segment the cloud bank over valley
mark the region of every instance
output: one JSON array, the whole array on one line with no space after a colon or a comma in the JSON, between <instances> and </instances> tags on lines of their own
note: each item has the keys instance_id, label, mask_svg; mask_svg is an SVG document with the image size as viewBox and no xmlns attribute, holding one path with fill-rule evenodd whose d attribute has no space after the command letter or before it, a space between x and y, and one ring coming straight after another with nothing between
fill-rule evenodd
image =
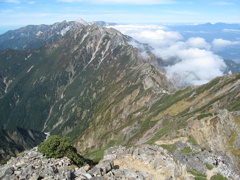
<instances>
[{"instance_id":1,"label":"cloud bank over valley","mask_svg":"<svg viewBox=\"0 0 240 180\"><path fill-rule=\"evenodd\" d=\"M132 37L136 40L142 43L147 43L154 49L150 50L158 57L164 60L166 64L169 64L165 68L167 75L171 78L177 80L179 86L192 85L200 85L208 82L218 76L222 76L226 67L223 59L219 56L213 53L215 52L213 51L222 50L228 46L237 44L240 42L234 42L222 39L214 39L212 43L206 42L205 38L197 37L193 37L186 39L177 31L170 31L167 27L154 25L117 25L112 27L117 29L124 34ZM131 42L129 43L139 49L139 45L135 42ZM146 57L146 53L141 53Z\"/></svg>"}]
</instances>

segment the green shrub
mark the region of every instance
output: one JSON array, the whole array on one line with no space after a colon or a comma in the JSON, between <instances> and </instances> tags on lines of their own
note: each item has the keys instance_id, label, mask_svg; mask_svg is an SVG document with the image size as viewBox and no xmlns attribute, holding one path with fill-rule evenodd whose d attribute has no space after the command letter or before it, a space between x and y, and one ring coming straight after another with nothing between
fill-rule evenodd
<instances>
[{"instance_id":1,"label":"green shrub","mask_svg":"<svg viewBox=\"0 0 240 180\"><path fill-rule=\"evenodd\" d=\"M77 166L82 166L85 164L84 159L84 158L80 156L77 152L76 148L71 145L69 137L63 137L56 135L52 135L54 136L50 136L46 141L42 142L39 146L38 151L42 153L48 158L61 158L65 156L72 160Z\"/></svg>"},{"instance_id":2,"label":"green shrub","mask_svg":"<svg viewBox=\"0 0 240 180\"><path fill-rule=\"evenodd\" d=\"M206 166L208 170L212 170L214 167L211 165L207 163L205 163Z\"/></svg>"},{"instance_id":3,"label":"green shrub","mask_svg":"<svg viewBox=\"0 0 240 180\"><path fill-rule=\"evenodd\" d=\"M185 148L181 150L180 154L189 153L193 152L191 151L193 150L189 147L185 147Z\"/></svg>"},{"instance_id":4,"label":"green shrub","mask_svg":"<svg viewBox=\"0 0 240 180\"><path fill-rule=\"evenodd\" d=\"M195 180L207 180L207 178L206 177L198 176L193 179Z\"/></svg>"},{"instance_id":5,"label":"green shrub","mask_svg":"<svg viewBox=\"0 0 240 180\"><path fill-rule=\"evenodd\" d=\"M227 178L223 176L219 173L215 175L210 178L210 180L229 180Z\"/></svg>"},{"instance_id":6,"label":"green shrub","mask_svg":"<svg viewBox=\"0 0 240 180\"><path fill-rule=\"evenodd\" d=\"M194 137L193 136L189 136L189 142L190 142L194 145L198 145L198 144Z\"/></svg>"},{"instance_id":7,"label":"green shrub","mask_svg":"<svg viewBox=\"0 0 240 180\"><path fill-rule=\"evenodd\" d=\"M161 147L169 151L170 152L174 152L177 148L178 147L174 144L167 145L163 144L164 145L160 145Z\"/></svg>"},{"instance_id":8,"label":"green shrub","mask_svg":"<svg viewBox=\"0 0 240 180\"><path fill-rule=\"evenodd\" d=\"M205 177L206 177L206 175L198 171L194 170L187 170L187 171L196 176Z\"/></svg>"},{"instance_id":9,"label":"green shrub","mask_svg":"<svg viewBox=\"0 0 240 180\"><path fill-rule=\"evenodd\" d=\"M206 117L213 116L213 114L212 113L208 113L206 114L201 114L197 116L197 119L200 120Z\"/></svg>"}]
</instances>

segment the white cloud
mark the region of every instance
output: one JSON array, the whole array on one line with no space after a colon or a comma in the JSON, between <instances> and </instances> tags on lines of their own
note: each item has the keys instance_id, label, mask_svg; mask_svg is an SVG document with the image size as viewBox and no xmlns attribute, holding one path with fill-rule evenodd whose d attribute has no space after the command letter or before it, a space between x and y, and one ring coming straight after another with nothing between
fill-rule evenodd
<instances>
[{"instance_id":1,"label":"white cloud","mask_svg":"<svg viewBox=\"0 0 240 180\"><path fill-rule=\"evenodd\" d=\"M144 51L140 53L141 57L144 57L142 58L146 60L150 58L150 56L146 53L148 52Z\"/></svg>"},{"instance_id":2,"label":"white cloud","mask_svg":"<svg viewBox=\"0 0 240 180\"><path fill-rule=\"evenodd\" d=\"M222 31L227 32L240 32L240 30L236 29L225 29Z\"/></svg>"},{"instance_id":3,"label":"white cloud","mask_svg":"<svg viewBox=\"0 0 240 180\"><path fill-rule=\"evenodd\" d=\"M240 43L240 41L232 41L221 39L214 39L212 43L213 48L212 46L213 51L220 51L224 49L226 47L232 45L239 45Z\"/></svg>"},{"instance_id":4,"label":"white cloud","mask_svg":"<svg viewBox=\"0 0 240 180\"><path fill-rule=\"evenodd\" d=\"M155 25L142 25L134 24L131 24L127 25L123 25L111 26L114 28L119 30L124 33L126 32L133 31L133 32L135 31L137 32L145 30L151 30L151 31L155 30L159 30L159 29L163 30L167 30L167 28L163 26Z\"/></svg>"},{"instance_id":5,"label":"white cloud","mask_svg":"<svg viewBox=\"0 0 240 180\"><path fill-rule=\"evenodd\" d=\"M172 77L176 75L180 78L179 84L180 86L184 84L198 85L203 84L208 82L217 76L219 76L223 75L223 71L225 67L224 61L218 56L215 55L210 51L205 50L196 48L191 48L187 49L181 49L177 51L176 51L175 55L181 59L181 61L173 65L166 68L167 73Z\"/></svg>"},{"instance_id":6,"label":"white cloud","mask_svg":"<svg viewBox=\"0 0 240 180\"><path fill-rule=\"evenodd\" d=\"M139 43L139 42L134 41L130 41L129 44L138 49L143 50L144 49L144 45Z\"/></svg>"},{"instance_id":7,"label":"white cloud","mask_svg":"<svg viewBox=\"0 0 240 180\"><path fill-rule=\"evenodd\" d=\"M103 4L107 3L116 4L122 4L120 3L125 4L173 4L177 3L176 1L172 0L130 0L132 1L128 0L60 0L58 1L67 2L78 2L85 1L93 3Z\"/></svg>"},{"instance_id":8,"label":"white cloud","mask_svg":"<svg viewBox=\"0 0 240 180\"><path fill-rule=\"evenodd\" d=\"M150 25L145 26L129 25L115 26L113 27L119 30L123 33L128 35L132 37L138 41L143 43L147 43L154 48L152 51L155 55L163 59L166 63L170 64L165 69L169 77L173 77L178 80L178 86L187 85L198 85L203 84L208 82L217 76L221 76L226 66L224 62L221 58L210 51L211 45L206 42L205 39L197 37L191 38L184 40L181 34L177 32L172 31L168 31L166 27L158 26L160 27L154 26L151 30ZM135 47L137 47L137 44L131 44Z\"/></svg>"},{"instance_id":9,"label":"white cloud","mask_svg":"<svg viewBox=\"0 0 240 180\"><path fill-rule=\"evenodd\" d=\"M186 42L189 47L193 47L198 48L205 49L209 50L211 47L205 40L205 39L198 37L196 38L191 38L186 41L188 42Z\"/></svg>"},{"instance_id":10,"label":"white cloud","mask_svg":"<svg viewBox=\"0 0 240 180\"><path fill-rule=\"evenodd\" d=\"M138 39L142 39L140 40L149 44L154 47L163 47L168 46L177 41L182 39L182 37L179 33L175 32L171 32L165 31L160 29L153 32L148 30L140 32L136 34L134 34L134 37Z\"/></svg>"},{"instance_id":11,"label":"white cloud","mask_svg":"<svg viewBox=\"0 0 240 180\"><path fill-rule=\"evenodd\" d=\"M147 43L154 47L158 47L160 46L164 47L177 41L183 39L182 35L177 32L169 31L167 31L167 28L163 26L151 25L118 25L116 26L111 26L116 29L117 29L123 33L129 35L140 42Z\"/></svg>"},{"instance_id":12,"label":"white cloud","mask_svg":"<svg viewBox=\"0 0 240 180\"><path fill-rule=\"evenodd\" d=\"M2 2L13 3L20 3L20 1L18 0L5 0Z\"/></svg>"}]
</instances>

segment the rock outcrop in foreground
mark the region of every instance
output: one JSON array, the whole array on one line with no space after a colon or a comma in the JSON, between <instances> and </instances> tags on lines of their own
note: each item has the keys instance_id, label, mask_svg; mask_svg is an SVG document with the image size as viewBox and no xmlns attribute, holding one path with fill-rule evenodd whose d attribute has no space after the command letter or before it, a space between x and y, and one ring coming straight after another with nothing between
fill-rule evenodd
<instances>
[{"instance_id":1,"label":"rock outcrop in foreground","mask_svg":"<svg viewBox=\"0 0 240 180\"><path fill-rule=\"evenodd\" d=\"M69 179L83 180L90 179L107 179L111 180L120 179L126 180L130 179L151 180L158 180L162 179L166 180L175 179L194 179L198 177L202 177L202 179L211 179L211 177L217 174L221 174L222 177L226 177L230 179L236 180L240 178L240 175L235 174L229 162L229 157L222 155L217 155L212 152L202 150L196 154L197 149L192 152L187 152L183 151L187 144L180 140L176 145L177 149L170 153L170 152L157 145L146 145L128 148L120 146L113 147L105 151L103 159L95 166L90 167L89 165L79 168L72 164L72 163L68 158L54 159L48 159L38 152L36 147L29 151L26 151L15 158L11 158L6 165L0 167L0 179L4 180L9 179L27 179L36 180L41 179L48 180L52 179L56 180Z\"/></svg>"}]
</instances>

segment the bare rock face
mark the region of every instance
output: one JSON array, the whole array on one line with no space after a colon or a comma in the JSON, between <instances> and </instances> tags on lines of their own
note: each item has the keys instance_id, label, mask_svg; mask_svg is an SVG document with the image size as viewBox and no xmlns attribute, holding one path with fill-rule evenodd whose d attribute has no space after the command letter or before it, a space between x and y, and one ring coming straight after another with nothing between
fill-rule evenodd
<instances>
[{"instance_id":1,"label":"bare rock face","mask_svg":"<svg viewBox=\"0 0 240 180\"><path fill-rule=\"evenodd\" d=\"M226 109L220 110L221 109L217 110L216 115L211 116L210 118L208 117L202 119L189 124L190 132L202 146L215 152L221 152L228 155L231 159L234 168L239 172L240 170L239 164L237 158L239 154L240 145L240 134L239 115L239 111L234 112L230 112Z\"/></svg>"},{"instance_id":2,"label":"bare rock face","mask_svg":"<svg viewBox=\"0 0 240 180\"><path fill-rule=\"evenodd\" d=\"M171 179L194 179L195 177L202 176L209 179L215 174L219 173L226 177L230 179L239 179L240 177L237 173L235 173L233 168L231 165L231 161L228 157L224 155L216 154L203 150L199 152L194 151L186 153L184 150L189 144L184 143L180 141L176 144L177 148L172 153L161 147L156 145L144 145L137 147L128 148L120 146L118 147L113 147L105 151L103 161L113 160L115 169L105 175L104 175L107 179L116 178L114 175L121 179L132 179L166 179L164 180ZM197 171L198 175L195 174Z\"/></svg>"},{"instance_id":3,"label":"bare rock face","mask_svg":"<svg viewBox=\"0 0 240 180\"><path fill-rule=\"evenodd\" d=\"M130 177L139 177L159 179L165 179L170 178L175 176L175 171L178 172L177 164L174 161L172 156L164 149L158 146L151 146L147 145L149 146L145 146L137 148L130 148L128 149L124 147L115 147L108 149L105 153L104 159L111 159L113 158L115 166L120 168L119 169L115 171L124 171L125 169L133 171L130 173L126 173L122 172L122 177L126 174Z\"/></svg>"}]
</instances>

